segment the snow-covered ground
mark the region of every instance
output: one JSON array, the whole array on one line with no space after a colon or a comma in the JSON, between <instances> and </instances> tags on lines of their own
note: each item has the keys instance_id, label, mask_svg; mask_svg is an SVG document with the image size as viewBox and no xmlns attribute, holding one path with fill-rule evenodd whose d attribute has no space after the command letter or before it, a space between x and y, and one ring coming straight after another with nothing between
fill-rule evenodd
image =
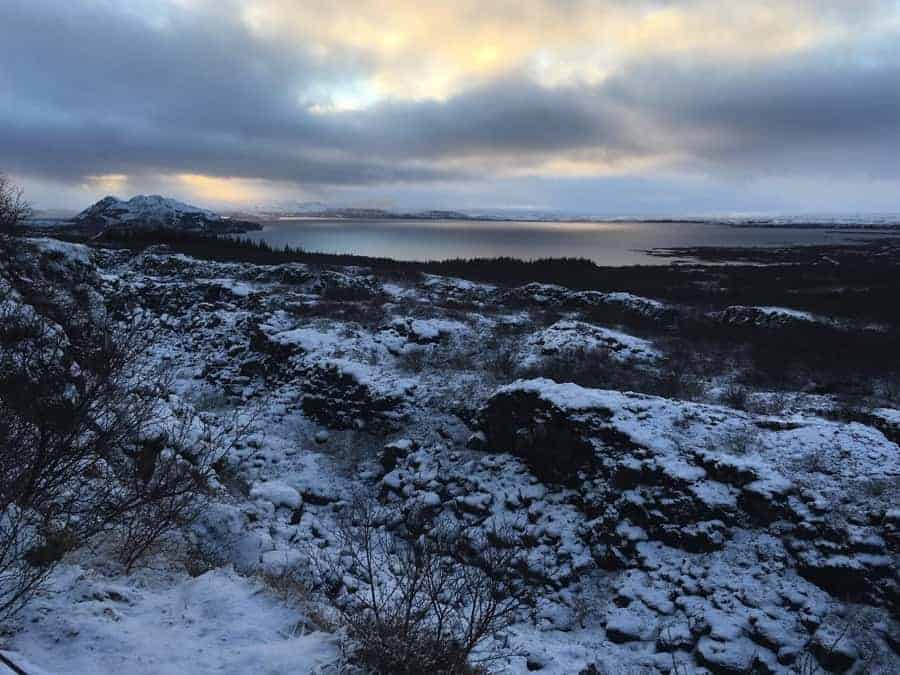
<instances>
[{"instance_id":1,"label":"snow-covered ground","mask_svg":"<svg viewBox=\"0 0 900 675\"><path fill-rule=\"evenodd\" d=\"M611 304L649 320L666 321L671 305L627 293L575 292L541 283L510 289L433 276L387 281L365 270L327 271L299 264L271 266L198 261L161 252L93 252L40 239L34 245L62 265L97 266L93 283L105 299L126 298L154 327L153 357L175 371L174 391L212 427L227 424L237 411L253 411L253 430L229 455L234 474L185 537L214 555L214 568L196 576L164 549L130 575L96 552L71 555L0 645L28 673L333 673L340 661L339 636L324 632L309 607L289 603L261 579L307 565L308 550L334 551L337 519L353 494L364 492L406 513L424 509L477 533L504 527L516 534L518 563L535 597L507 632L507 656L491 666L508 673L687 672L814 672L817 668L887 673L900 671L897 622L900 449L884 431L900 419L897 409L881 408L872 423L834 421L801 404L786 414L760 414L704 403L586 387L539 378L517 379L553 355L577 350L625 367L653 371L665 356L663 345L619 326L594 324L583 312ZM799 312L760 306L764 316L815 321ZM542 318L548 306L565 308L565 317ZM341 583L354 586L352 568Z\"/></svg>"},{"instance_id":2,"label":"snow-covered ground","mask_svg":"<svg viewBox=\"0 0 900 675\"><path fill-rule=\"evenodd\" d=\"M183 572L143 569L129 576L110 575L77 565L65 565L57 571L50 586L27 608L24 618L28 628L17 636L6 656L29 673L93 675L99 673L126 673L138 675L180 675L186 673L313 673L338 659L335 637L305 628L298 613L271 595L261 582L238 574L228 566L192 578Z\"/></svg>"}]
</instances>

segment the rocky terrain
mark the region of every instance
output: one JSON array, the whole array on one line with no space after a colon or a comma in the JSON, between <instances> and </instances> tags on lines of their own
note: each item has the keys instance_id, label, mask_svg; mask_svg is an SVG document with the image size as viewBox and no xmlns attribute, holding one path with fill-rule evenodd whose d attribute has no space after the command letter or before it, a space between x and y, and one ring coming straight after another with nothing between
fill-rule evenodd
<instances>
[{"instance_id":1,"label":"rocky terrain","mask_svg":"<svg viewBox=\"0 0 900 675\"><path fill-rule=\"evenodd\" d=\"M793 344L814 328L841 336L891 328L772 305L697 308L623 291L575 290L547 284L495 285L421 273L389 274L362 267L326 267L295 263L264 265L194 259L157 246L142 250L100 249L48 239L22 240L16 255L63 286L80 287L101 303L123 305L153 328L153 345L145 357L174 374L169 397L210 430L227 428L241 414L252 419L250 433L230 450L209 505L183 536L205 555L199 569L160 550L152 565L129 574L90 549L70 553L48 586L3 639L3 653L28 672L339 672L339 641L308 603L294 607L260 581L307 570L311 551L342 561L337 522L360 493L425 524L453 522L468 534L507 532L511 576L528 594L509 628L481 648L502 655L488 664L494 672L593 673L890 673L900 671L900 403L887 387L894 366L885 367L884 388L857 402L812 386L786 390L759 379L737 383L732 361L710 366L711 352L672 346L672 327L690 323L726 332L757 330ZM341 598L359 591L359 571L348 562L333 591ZM26 280L6 264L0 270L7 301ZM405 532L396 522L379 526Z\"/></svg>"}]
</instances>

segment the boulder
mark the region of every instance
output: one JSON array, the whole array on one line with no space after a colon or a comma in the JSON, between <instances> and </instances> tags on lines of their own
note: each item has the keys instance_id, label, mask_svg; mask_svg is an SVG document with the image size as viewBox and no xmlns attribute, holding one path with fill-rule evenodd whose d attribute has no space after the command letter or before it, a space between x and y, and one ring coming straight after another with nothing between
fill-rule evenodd
<instances>
[{"instance_id":1,"label":"boulder","mask_svg":"<svg viewBox=\"0 0 900 675\"><path fill-rule=\"evenodd\" d=\"M587 467L595 461L595 443L622 444L633 445L627 437L605 424L612 417L612 411L599 406L594 407L580 415L576 415L541 394L539 389L512 385L497 392L479 413L478 424L485 438L487 447L495 451L508 452L525 460L538 477L555 482L570 482L574 480L579 469ZM531 381L539 385L550 381Z\"/></svg>"},{"instance_id":2,"label":"boulder","mask_svg":"<svg viewBox=\"0 0 900 675\"><path fill-rule=\"evenodd\" d=\"M418 443L409 439L400 439L385 445L379 455L379 461L385 473L393 471L397 466L399 461L406 458L412 452L418 449Z\"/></svg>"},{"instance_id":3,"label":"boulder","mask_svg":"<svg viewBox=\"0 0 900 675\"><path fill-rule=\"evenodd\" d=\"M718 675L737 675L750 672L757 659L758 646L746 638L740 638L728 641L722 641L708 637L702 637L697 646L696 657L699 663Z\"/></svg>"},{"instance_id":4,"label":"boulder","mask_svg":"<svg viewBox=\"0 0 900 675\"><path fill-rule=\"evenodd\" d=\"M838 626L827 624L819 627L814 634L810 643L810 649L820 664L826 669L832 672L844 672L850 669L859 658L859 650L849 636L849 626Z\"/></svg>"},{"instance_id":5,"label":"boulder","mask_svg":"<svg viewBox=\"0 0 900 675\"><path fill-rule=\"evenodd\" d=\"M403 398L396 392L384 392L368 379L360 365L337 359L316 362L305 370L306 392L301 403L305 414L325 426L337 429L364 429L378 433L386 433L400 428L400 414L398 410Z\"/></svg>"},{"instance_id":6,"label":"boulder","mask_svg":"<svg viewBox=\"0 0 900 675\"><path fill-rule=\"evenodd\" d=\"M655 614L638 602L633 602L628 607L611 609L607 614L606 633L608 638L615 643L621 643L637 641L645 641L653 638L657 631L658 621Z\"/></svg>"}]
</instances>

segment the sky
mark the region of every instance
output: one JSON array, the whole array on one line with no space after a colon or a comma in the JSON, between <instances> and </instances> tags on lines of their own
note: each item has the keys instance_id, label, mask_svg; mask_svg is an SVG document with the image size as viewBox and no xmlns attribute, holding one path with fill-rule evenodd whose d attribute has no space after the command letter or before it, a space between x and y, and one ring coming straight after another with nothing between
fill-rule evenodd
<instances>
[{"instance_id":1,"label":"sky","mask_svg":"<svg viewBox=\"0 0 900 675\"><path fill-rule=\"evenodd\" d=\"M78 209L107 194L161 193L213 208L237 208L321 201L334 205L409 208L524 208L613 215L674 215L759 212L798 213L900 212L900 0L454 0L443 3L403 0L3 0L0 24L0 169L22 185L35 207Z\"/></svg>"}]
</instances>

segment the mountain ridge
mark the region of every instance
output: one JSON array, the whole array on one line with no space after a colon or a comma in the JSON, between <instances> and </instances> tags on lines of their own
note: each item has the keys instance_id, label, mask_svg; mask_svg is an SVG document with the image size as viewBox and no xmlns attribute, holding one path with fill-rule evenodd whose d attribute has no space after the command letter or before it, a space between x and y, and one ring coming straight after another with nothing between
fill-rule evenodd
<instances>
[{"instance_id":1,"label":"mountain ridge","mask_svg":"<svg viewBox=\"0 0 900 675\"><path fill-rule=\"evenodd\" d=\"M126 200L110 195L101 199L82 211L71 220L73 224L81 227L103 229L112 228L198 230L211 233L240 232L262 229L260 225L255 222L224 217L210 210L160 195L136 195Z\"/></svg>"}]
</instances>

